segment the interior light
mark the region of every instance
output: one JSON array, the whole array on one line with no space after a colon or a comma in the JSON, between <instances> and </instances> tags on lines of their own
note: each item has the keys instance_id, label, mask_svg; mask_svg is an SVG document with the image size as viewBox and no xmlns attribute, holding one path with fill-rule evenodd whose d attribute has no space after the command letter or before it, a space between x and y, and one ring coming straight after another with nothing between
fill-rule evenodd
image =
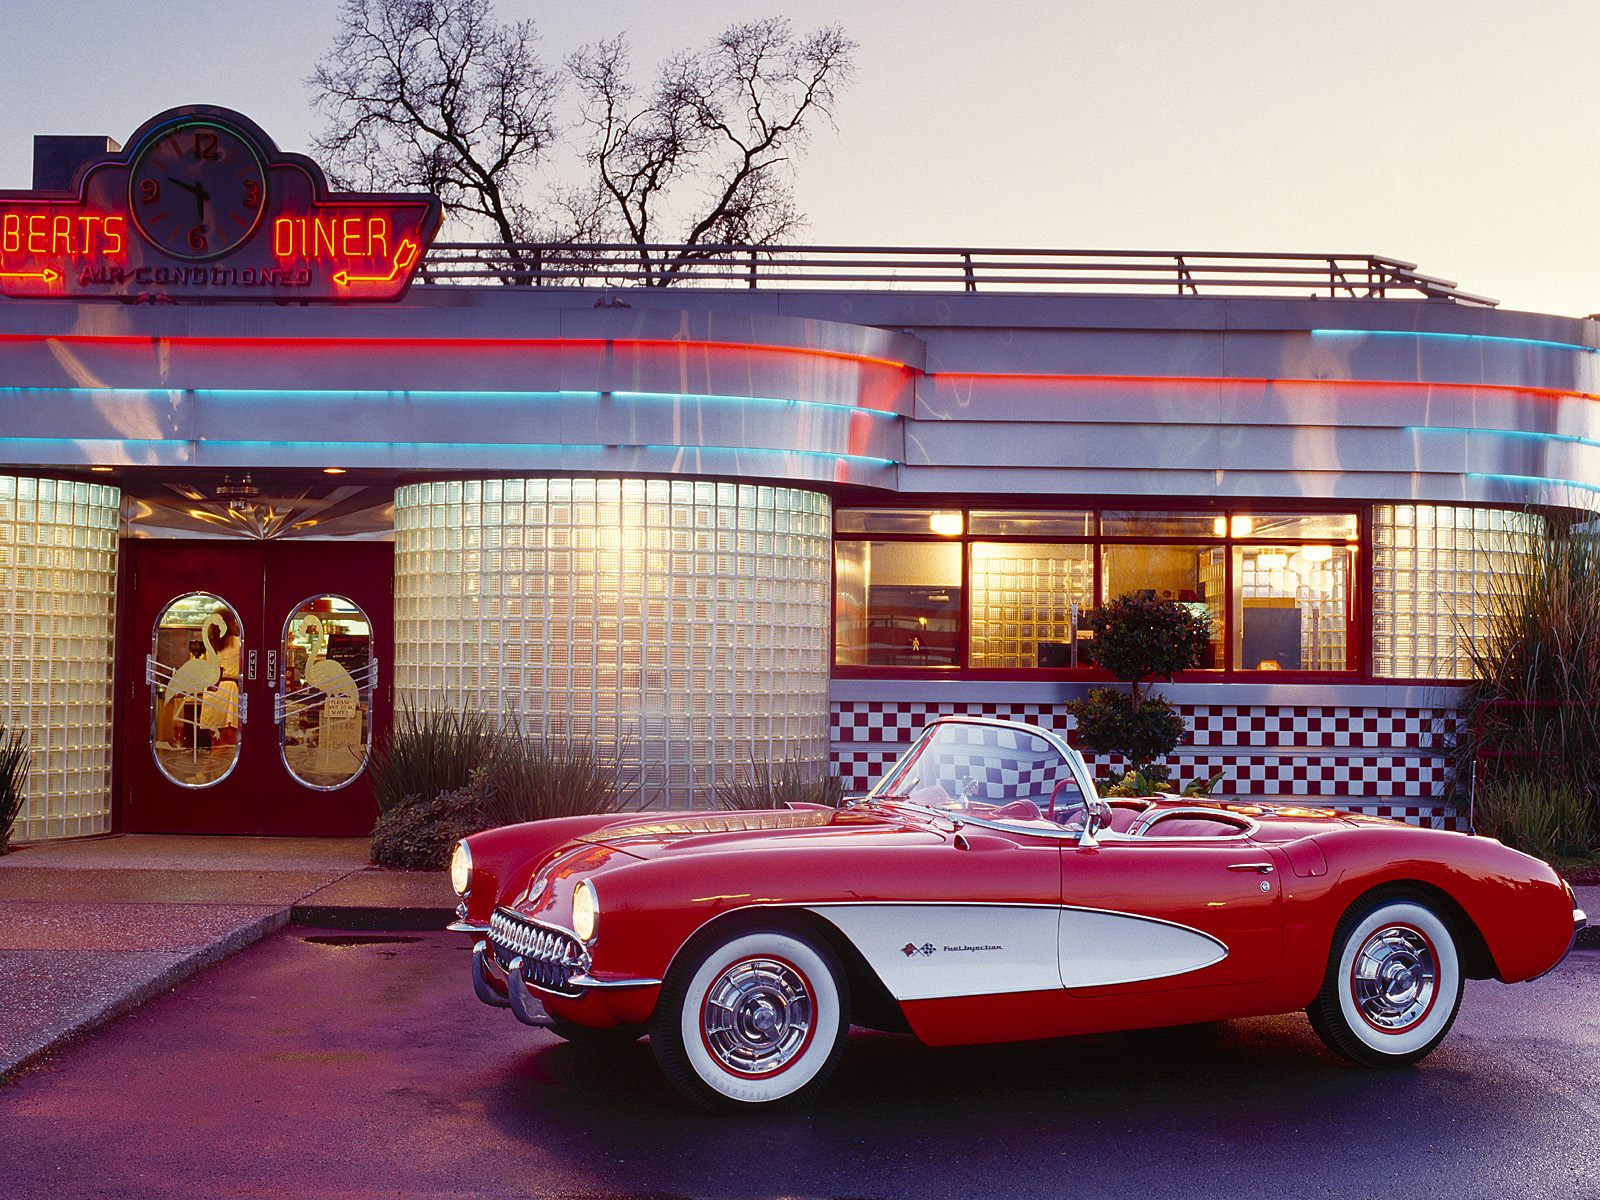
<instances>
[{"instance_id":1,"label":"interior light","mask_svg":"<svg viewBox=\"0 0 1600 1200\"><path fill-rule=\"evenodd\" d=\"M930 516L929 521L931 531L939 536L952 537L962 535L964 528L964 521L962 512L935 512Z\"/></svg>"},{"instance_id":2,"label":"interior light","mask_svg":"<svg viewBox=\"0 0 1600 1200\"><path fill-rule=\"evenodd\" d=\"M322 469L324 474L335 475L340 475L346 473L347 469L342 467L330 466Z\"/></svg>"},{"instance_id":3,"label":"interior light","mask_svg":"<svg viewBox=\"0 0 1600 1200\"><path fill-rule=\"evenodd\" d=\"M1234 515L1231 524L1231 532L1233 537L1249 537L1253 532L1253 518L1249 515Z\"/></svg>"},{"instance_id":4,"label":"interior light","mask_svg":"<svg viewBox=\"0 0 1600 1200\"><path fill-rule=\"evenodd\" d=\"M1213 534L1219 537L1224 536L1227 526L1227 522L1224 516L1219 515L1214 518L1212 525Z\"/></svg>"},{"instance_id":5,"label":"interior light","mask_svg":"<svg viewBox=\"0 0 1600 1200\"><path fill-rule=\"evenodd\" d=\"M1280 551L1267 551L1256 555L1256 564L1258 569L1272 571L1284 569L1288 563L1288 555Z\"/></svg>"},{"instance_id":6,"label":"interior light","mask_svg":"<svg viewBox=\"0 0 1600 1200\"><path fill-rule=\"evenodd\" d=\"M1331 561L1334 552L1333 547L1324 545L1312 545L1301 548L1300 555L1305 561L1316 563Z\"/></svg>"},{"instance_id":7,"label":"interior light","mask_svg":"<svg viewBox=\"0 0 1600 1200\"><path fill-rule=\"evenodd\" d=\"M114 471L113 466L103 465L94 465L90 467L91 472L98 473L110 473Z\"/></svg>"}]
</instances>

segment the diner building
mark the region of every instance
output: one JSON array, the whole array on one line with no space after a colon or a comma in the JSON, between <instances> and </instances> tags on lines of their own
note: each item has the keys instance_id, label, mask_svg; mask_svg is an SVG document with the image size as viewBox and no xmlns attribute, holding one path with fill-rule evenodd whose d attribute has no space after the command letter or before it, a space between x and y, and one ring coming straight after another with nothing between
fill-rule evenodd
<instances>
[{"instance_id":1,"label":"diner building","mask_svg":"<svg viewBox=\"0 0 1600 1200\"><path fill-rule=\"evenodd\" d=\"M341 196L237 113L195 108L165 114L85 160L44 139L35 190L0 195L0 724L27 732L35 765L16 837L33 841L118 830L295 834L367 833L373 817L367 749L405 709L465 706L621 749L655 804L710 805L716 785L753 763L826 759L858 791L936 714L975 712L1072 730L1064 705L1098 681L1087 614L1128 592L1170 597L1211 622L1206 660L1165 687L1192 731L1170 762L1178 781L1222 773L1221 795L1303 797L1426 822L1451 823L1446 737L1491 590L1549 522L1600 510L1600 406L1594 321L1506 310L1398 260L1366 255L791 247L782 250L430 245L438 214L427 198ZM201 147L215 148L235 173L186 181L215 207L176 210L169 229L139 204L180 155L204 168Z\"/></svg>"}]
</instances>

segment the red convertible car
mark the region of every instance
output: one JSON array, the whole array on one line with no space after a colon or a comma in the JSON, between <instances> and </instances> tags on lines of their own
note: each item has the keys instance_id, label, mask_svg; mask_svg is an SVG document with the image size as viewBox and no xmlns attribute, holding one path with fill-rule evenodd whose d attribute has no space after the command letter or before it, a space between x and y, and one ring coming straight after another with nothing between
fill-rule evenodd
<instances>
[{"instance_id":1,"label":"red convertible car","mask_svg":"<svg viewBox=\"0 0 1600 1200\"><path fill-rule=\"evenodd\" d=\"M647 1033L663 1071L688 1096L717 1109L790 1105L814 1095L842 1057L850 1024L909 1032L930 1045L1002 1042L1304 1011L1329 1048L1359 1064L1409 1064L1433 1050L1453 1023L1466 978L1533 979L1561 962L1586 918L1552 868L1493 840L1312 807L1207 802L1171 797L1101 800L1081 757L1050 731L996 720L945 718L930 725L869 795L834 808L594 816L550 820L486 831L457 845L451 879L463 902L455 928L475 935L471 977L478 998L577 1042L629 1041Z\"/></svg>"}]
</instances>

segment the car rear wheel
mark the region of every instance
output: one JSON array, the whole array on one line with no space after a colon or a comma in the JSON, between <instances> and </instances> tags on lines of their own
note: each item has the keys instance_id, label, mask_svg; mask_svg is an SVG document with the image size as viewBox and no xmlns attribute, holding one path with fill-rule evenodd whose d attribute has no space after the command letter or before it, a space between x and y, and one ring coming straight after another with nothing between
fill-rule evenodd
<instances>
[{"instance_id":1,"label":"car rear wheel","mask_svg":"<svg viewBox=\"0 0 1600 1200\"><path fill-rule=\"evenodd\" d=\"M849 1026L848 979L832 951L821 939L790 929L742 930L699 946L690 946L668 974L650 1029L653 1049L665 1074L681 1091L704 1106L725 1111L786 1108L806 1101L826 1082L842 1056Z\"/></svg>"},{"instance_id":2,"label":"car rear wheel","mask_svg":"<svg viewBox=\"0 0 1600 1200\"><path fill-rule=\"evenodd\" d=\"M1346 914L1336 929L1324 984L1307 1012L1315 1030L1331 1050L1356 1063L1372 1066L1402 1065L1420 1060L1436 1047L1453 1024L1463 993L1463 974L1457 940L1448 923L1429 901L1415 895L1385 897L1356 907Z\"/></svg>"}]
</instances>

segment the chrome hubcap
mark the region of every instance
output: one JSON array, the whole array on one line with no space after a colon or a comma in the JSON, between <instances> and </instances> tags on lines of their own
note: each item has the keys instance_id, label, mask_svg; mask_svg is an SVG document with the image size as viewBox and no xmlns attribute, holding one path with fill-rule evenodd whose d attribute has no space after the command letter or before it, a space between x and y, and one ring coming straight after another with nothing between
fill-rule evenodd
<instances>
[{"instance_id":1,"label":"chrome hubcap","mask_svg":"<svg viewBox=\"0 0 1600 1200\"><path fill-rule=\"evenodd\" d=\"M813 1021L813 1005L803 977L789 965L774 959L759 958L741 961L724 971L708 989L702 1012L702 1026L707 1048L723 1066L746 1075L770 1074L786 1067L807 1044Z\"/></svg>"},{"instance_id":2,"label":"chrome hubcap","mask_svg":"<svg viewBox=\"0 0 1600 1200\"><path fill-rule=\"evenodd\" d=\"M1414 1025L1429 1011L1436 992L1438 969L1431 946L1418 931L1402 926L1391 926L1376 931L1363 944L1356 958L1352 975L1353 999L1367 1022L1382 1030L1396 1032Z\"/></svg>"}]
</instances>

